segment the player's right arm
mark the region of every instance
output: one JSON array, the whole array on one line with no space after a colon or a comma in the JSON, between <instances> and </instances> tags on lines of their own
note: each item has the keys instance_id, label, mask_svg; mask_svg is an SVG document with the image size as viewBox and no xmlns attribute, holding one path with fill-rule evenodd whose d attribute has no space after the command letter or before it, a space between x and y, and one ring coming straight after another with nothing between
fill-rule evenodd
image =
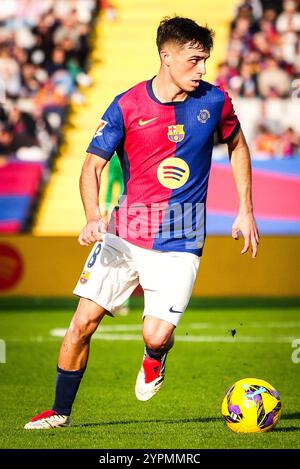
<instances>
[{"instance_id":1,"label":"player's right arm","mask_svg":"<svg viewBox=\"0 0 300 469\"><path fill-rule=\"evenodd\" d=\"M101 241L102 237L99 228L101 222L101 231L105 232L107 228L107 223L102 220L99 207L99 196L101 176L103 170L108 161L94 154L87 153L87 155L82 168L80 179L80 192L85 212L86 220L86 224L81 231L78 238L79 243L83 246L89 245L97 241Z\"/></svg>"},{"instance_id":2,"label":"player's right arm","mask_svg":"<svg viewBox=\"0 0 300 469\"><path fill-rule=\"evenodd\" d=\"M80 180L80 191L86 217L86 224L80 233L78 240L81 245L89 245L97 241L102 241L101 233L105 232L107 228L107 221L101 217L99 206L99 196L101 176L103 170L107 163L111 158L124 136L124 127L122 114L117 96L105 112L87 149L87 155L83 165Z\"/></svg>"}]
</instances>

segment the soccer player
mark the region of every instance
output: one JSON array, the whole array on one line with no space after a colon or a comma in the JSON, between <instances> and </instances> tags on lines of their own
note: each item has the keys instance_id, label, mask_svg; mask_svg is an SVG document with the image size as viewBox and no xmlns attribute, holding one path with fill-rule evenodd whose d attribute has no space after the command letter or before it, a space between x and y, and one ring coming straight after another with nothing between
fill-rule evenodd
<instances>
[{"instance_id":1,"label":"soccer player","mask_svg":"<svg viewBox=\"0 0 300 469\"><path fill-rule=\"evenodd\" d=\"M205 236L205 206L213 145L214 133L218 133L220 141L227 143L233 175L239 198L239 210L232 228L232 237L237 240L240 232L244 238L243 255L251 247L253 259L257 253L259 235L253 213L251 190L251 168L249 151L229 96L225 91L202 80L213 43L213 31L186 18L165 18L158 27L157 44L161 62L158 74L152 79L139 83L115 98L104 114L88 148L80 180L80 190L86 216L86 223L79 236L79 243L84 246L94 244L74 292L81 299L62 344L58 360L55 398L52 409L39 414L26 424L25 429L35 429L69 426L72 406L87 364L91 337L106 314L113 316L139 283L143 286L145 303L142 328L145 350L135 387L136 398L142 401L150 399L160 390L164 380L166 357L174 342L174 331L188 304L201 258ZM102 171L116 150L123 169L125 189L107 227L103 221L98 206L98 197Z\"/></svg>"}]
</instances>

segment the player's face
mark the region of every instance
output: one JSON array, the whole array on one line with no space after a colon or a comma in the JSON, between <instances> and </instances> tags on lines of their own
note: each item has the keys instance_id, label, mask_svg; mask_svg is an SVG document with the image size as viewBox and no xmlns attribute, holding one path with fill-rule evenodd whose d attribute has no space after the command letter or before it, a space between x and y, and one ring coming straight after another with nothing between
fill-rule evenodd
<instances>
[{"instance_id":1,"label":"player's face","mask_svg":"<svg viewBox=\"0 0 300 469\"><path fill-rule=\"evenodd\" d=\"M172 43L165 46L164 51L164 55L162 55L162 59L167 67L169 72L169 76L172 82L180 89L188 93L194 91L199 85L202 77L206 72L206 61L210 56L209 51L205 50L201 46L191 46L189 42L182 47Z\"/></svg>"}]
</instances>

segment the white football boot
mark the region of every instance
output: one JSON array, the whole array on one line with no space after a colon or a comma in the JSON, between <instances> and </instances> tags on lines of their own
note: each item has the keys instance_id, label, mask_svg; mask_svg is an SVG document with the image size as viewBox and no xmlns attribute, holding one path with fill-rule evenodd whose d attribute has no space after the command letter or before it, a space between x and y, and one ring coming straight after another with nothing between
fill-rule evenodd
<instances>
[{"instance_id":1,"label":"white football boot","mask_svg":"<svg viewBox=\"0 0 300 469\"><path fill-rule=\"evenodd\" d=\"M32 418L24 427L26 429L48 429L60 427L67 427L71 426L71 420L70 416L60 415L53 410L49 410L41 413Z\"/></svg>"},{"instance_id":2,"label":"white football boot","mask_svg":"<svg viewBox=\"0 0 300 469\"><path fill-rule=\"evenodd\" d=\"M138 400L142 401L146 401L152 398L161 388L163 384L165 375L165 364L167 353L165 353L160 360L155 359L148 357L145 353L143 360L142 365L137 377L135 388L135 393Z\"/></svg>"}]
</instances>

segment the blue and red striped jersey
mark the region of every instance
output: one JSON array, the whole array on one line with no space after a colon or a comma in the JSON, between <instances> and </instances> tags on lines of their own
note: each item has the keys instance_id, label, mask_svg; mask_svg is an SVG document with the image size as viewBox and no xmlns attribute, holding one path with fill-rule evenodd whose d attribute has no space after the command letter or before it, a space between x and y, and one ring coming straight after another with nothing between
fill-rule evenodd
<instances>
[{"instance_id":1,"label":"blue and red striped jersey","mask_svg":"<svg viewBox=\"0 0 300 469\"><path fill-rule=\"evenodd\" d=\"M221 142L227 142L235 136L239 129L240 125L228 94L222 89L201 80L199 87L183 101L161 103L153 93L152 79L140 83L116 97L104 114L89 146L87 152L109 160L116 150L122 166L124 181L124 191L112 215L109 231L126 240L144 248L166 251L185 251L201 256L205 237L205 207L215 131Z\"/></svg>"}]
</instances>

